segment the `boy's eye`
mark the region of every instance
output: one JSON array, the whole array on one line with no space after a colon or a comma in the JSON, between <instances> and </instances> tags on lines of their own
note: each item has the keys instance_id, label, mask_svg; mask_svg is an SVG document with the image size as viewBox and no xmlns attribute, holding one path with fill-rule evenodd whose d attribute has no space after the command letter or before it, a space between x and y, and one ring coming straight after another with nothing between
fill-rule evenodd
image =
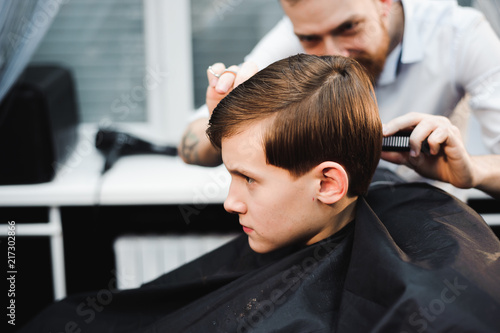
<instances>
[{"instance_id":1,"label":"boy's eye","mask_svg":"<svg viewBox=\"0 0 500 333\"><path fill-rule=\"evenodd\" d=\"M249 177L247 177L245 176L246 181L249 185L250 184L254 183L255 180Z\"/></svg>"}]
</instances>

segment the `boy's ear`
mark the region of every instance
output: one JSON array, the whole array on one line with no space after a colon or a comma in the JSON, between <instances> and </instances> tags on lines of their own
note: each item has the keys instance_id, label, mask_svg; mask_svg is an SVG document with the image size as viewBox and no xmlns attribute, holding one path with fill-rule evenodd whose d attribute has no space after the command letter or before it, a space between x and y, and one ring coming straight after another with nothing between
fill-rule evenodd
<instances>
[{"instance_id":1,"label":"boy's ear","mask_svg":"<svg viewBox=\"0 0 500 333\"><path fill-rule=\"evenodd\" d=\"M327 161L315 166L315 175L319 181L320 186L316 194L317 195L317 199L325 204L330 205L335 203L344 197L345 197L348 191L349 183L348 176L343 166L335 162Z\"/></svg>"}]
</instances>

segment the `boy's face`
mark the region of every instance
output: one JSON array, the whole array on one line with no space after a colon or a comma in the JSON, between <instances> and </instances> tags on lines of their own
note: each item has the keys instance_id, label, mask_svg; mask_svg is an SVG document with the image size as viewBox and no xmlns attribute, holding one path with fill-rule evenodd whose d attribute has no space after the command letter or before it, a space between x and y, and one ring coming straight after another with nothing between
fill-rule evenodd
<instances>
[{"instance_id":1,"label":"boy's face","mask_svg":"<svg viewBox=\"0 0 500 333\"><path fill-rule=\"evenodd\" d=\"M293 178L286 170L267 164L262 143L262 121L246 128L243 132L221 140L222 159L232 178L229 194L224 204L225 209L229 212L238 214L240 223L244 231L248 235L250 247L256 252L263 253L271 251L293 243L312 244L334 233L332 219L328 214L324 204L318 201L316 194L320 186L320 180L315 177L312 171L298 178Z\"/></svg>"}]
</instances>

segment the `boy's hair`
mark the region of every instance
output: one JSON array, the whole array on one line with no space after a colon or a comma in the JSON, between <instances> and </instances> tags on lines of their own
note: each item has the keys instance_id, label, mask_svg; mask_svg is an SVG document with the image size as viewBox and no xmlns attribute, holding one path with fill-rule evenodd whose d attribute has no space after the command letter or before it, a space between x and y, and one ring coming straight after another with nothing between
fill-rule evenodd
<instances>
[{"instance_id":1,"label":"boy's hair","mask_svg":"<svg viewBox=\"0 0 500 333\"><path fill-rule=\"evenodd\" d=\"M349 177L349 195L362 195L366 192L380 158L382 141L382 128L373 87L363 69L354 59L338 56L318 56L299 54L273 63L237 87L217 105L210 120L207 135L214 146L221 149L221 140L244 131L248 126L269 118L263 137L263 146L268 164L288 170L292 176L299 177L324 161L333 161L343 165Z\"/></svg>"}]
</instances>

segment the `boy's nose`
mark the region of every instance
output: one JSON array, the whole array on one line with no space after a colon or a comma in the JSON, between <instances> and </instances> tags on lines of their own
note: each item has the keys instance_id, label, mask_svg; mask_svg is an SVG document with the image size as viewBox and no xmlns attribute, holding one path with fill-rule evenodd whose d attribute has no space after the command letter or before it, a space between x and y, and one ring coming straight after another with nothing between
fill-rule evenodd
<instances>
[{"instance_id":1,"label":"boy's nose","mask_svg":"<svg viewBox=\"0 0 500 333\"><path fill-rule=\"evenodd\" d=\"M224 202L224 208L227 212L235 214L245 214L247 209L246 205L242 200L238 199L238 198L235 192L235 189L231 185L228 196Z\"/></svg>"}]
</instances>

